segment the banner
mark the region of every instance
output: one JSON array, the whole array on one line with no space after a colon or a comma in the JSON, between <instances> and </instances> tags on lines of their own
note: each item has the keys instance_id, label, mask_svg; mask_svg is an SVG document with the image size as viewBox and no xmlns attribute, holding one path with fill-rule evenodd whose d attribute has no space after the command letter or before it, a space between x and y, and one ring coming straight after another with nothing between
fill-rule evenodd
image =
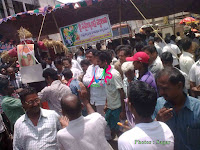
<instances>
[{"instance_id":1,"label":"banner","mask_svg":"<svg viewBox=\"0 0 200 150\"><path fill-rule=\"evenodd\" d=\"M22 67L31 66L37 64L35 63L34 54L34 44L28 44L26 45L18 45L17 47L18 59L20 67Z\"/></svg>"},{"instance_id":2,"label":"banner","mask_svg":"<svg viewBox=\"0 0 200 150\"><path fill-rule=\"evenodd\" d=\"M60 31L63 42L67 47L70 47L82 45L101 40L110 38L113 36L109 18L108 15L104 15L97 17L79 22L72 25L67 26L60 28Z\"/></svg>"}]
</instances>

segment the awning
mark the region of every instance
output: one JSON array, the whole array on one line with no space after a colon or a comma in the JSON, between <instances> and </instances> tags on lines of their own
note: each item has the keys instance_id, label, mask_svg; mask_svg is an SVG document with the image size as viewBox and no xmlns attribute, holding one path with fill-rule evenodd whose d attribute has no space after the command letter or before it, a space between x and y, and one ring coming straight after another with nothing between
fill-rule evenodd
<instances>
[{"instance_id":1,"label":"awning","mask_svg":"<svg viewBox=\"0 0 200 150\"><path fill-rule=\"evenodd\" d=\"M0 20L0 33L8 38L17 39L17 30L22 26L26 28L37 38L39 32L43 17L47 13L46 19L44 25L42 35L46 35L56 33L58 32L53 16L54 14L58 27L62 27L68 25L84 20L95 17L105 14L108 14L112 25L119 22L119 12L121 6L121 8L122 21L134 20L138 20L143 19L141 16L130 2L129 0L121 0L121 5L120 7L120 0L87 0L77 3L72 3L64 4L53 6L49 6L31 11L19 13ZM195 13L200 13L200 8L199 10L200 1L194 0L133 0L133 1L147 19L165 16L180 12L187 11Z\"/></svg>"}]
</instances>

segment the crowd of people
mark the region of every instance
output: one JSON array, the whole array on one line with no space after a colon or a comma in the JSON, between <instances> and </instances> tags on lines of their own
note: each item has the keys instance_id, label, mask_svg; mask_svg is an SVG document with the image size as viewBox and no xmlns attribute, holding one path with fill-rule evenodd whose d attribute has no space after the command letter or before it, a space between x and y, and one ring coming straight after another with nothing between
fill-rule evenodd
<instances>
[{"instance_id":1,"label":"crowd of people","mask_svg":"<svg viewBox=\"0 0 200 150\"><path fill-rule=\"evenodd\" d=\"M40 62L43 68L43 76L46 81L35 83L22 84L19 66L14 67L2 62L0 69L0 149L9 150L54 150L58 149L63 150L112 150L113 148L110 144L112 140L117 139L119 150L156 150L196 150L200 149L200 82L199 39L195 37L193 33L190 33L181 38L179 32L176 36L168 36L163 40L153 34L142 35L137 33L134 39L127 41L123 39L123 45L118 45L108 42L107 49L103 49L99 43L95 49L91 47L87 49L80 48L76 54L70 51L66 54L56 55L55 58L51 58L46 55L41 56Z\"/></svg>"}]
</instances>

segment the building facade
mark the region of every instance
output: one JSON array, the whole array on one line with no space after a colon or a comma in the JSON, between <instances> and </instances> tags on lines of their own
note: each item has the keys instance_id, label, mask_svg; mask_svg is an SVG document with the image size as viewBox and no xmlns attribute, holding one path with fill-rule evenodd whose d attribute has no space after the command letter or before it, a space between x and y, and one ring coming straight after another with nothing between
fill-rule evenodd
<instances>
[{"instance_id":1,"label":"building facade","mask_svg":"<svg viewBox=\"0 0 200 150\"><path fill-rule=\"evenodd\" d=\"M44 7L48 5L54 6L55 5L61 3L54 0L0 0L0 18L4 18L9 16L12 15L17 14L15 13L23 12L36 9L40 7Z\"/></svg>"}]
</instances>

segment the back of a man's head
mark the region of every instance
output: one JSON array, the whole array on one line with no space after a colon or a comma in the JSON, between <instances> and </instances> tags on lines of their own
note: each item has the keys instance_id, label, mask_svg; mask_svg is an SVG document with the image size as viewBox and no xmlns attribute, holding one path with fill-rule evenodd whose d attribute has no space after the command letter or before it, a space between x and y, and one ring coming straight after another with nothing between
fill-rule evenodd
<instances>
[{"instance_id":1,"label":"back of a man's head","mask_svg":"<svg viewBox=\"0 0 200 150\"><path fill-rule=\"evenodd\" d=\"M58 80L58 76L57 71L56 71L52 68L48 68L44 70L43 73L43 77L46 78L50 77L52 80Z\"/></svg>"},{"instance_id":2,"label":"back of a man's head","mask_svg":"<svg viewBox=\"0 0 200 150\"><path fill-rule=\"evenodd\" d=\"M171 41L171 40L170 36L167 36L165 37L165 41L168 45Z\"/></svg>"},{"instance_id":3,"label":"back of a man's head","mask_svg":"<svg viewBox=\"0 0 200 150\"><path fill-rule=\"evenodd\" d=\"M175 35L171 35L171 37L170 37L172 41L175 41L176 37Z\"/></svg>"},{"instance_id":4,"label":"back of a man's head","mask_svg":"<svg viewBox=\"0 0 200 150\"><path fill-rule=\"evenodd\" d=\"M176 35L179 36L180 36L180 32L177 32Z\"/></svg>"},{"instance_id":5,"label":"back of a man's head","mask_svg":"<svg viewBox=\"0 0 200 150\"><path fill-rule=\"evenodd\" d=\"M82 110L82 106L81 102L77 96L73 94L69 94L71 95L64 96L61 101L61 106L63 114L64 115L65 115L71 120L78 119L76 118L80 117Z\"/></svg>"},{"instance_id":6,"label":"back of a man's head","mask_svg":"<svg viewBox=\"0 0 200 150\"><path fill-rule=\"evenodd\" d=\"M164 64L167 64L171 66L172 66L173 62L173 57L171 53L169 52L165 52L161 54L161 60L164 66L166 65Z\"/></svg>"},{"instance_id":7,"label":"back of a man's head","mask_svg":"<svg viewBox=\"0 0 200 150\"><path fill-rule=\"evenodd\" d=\"M107 50L103 50L105 51L99 51L97 55L102 62L105 62L106 61L109 66L112 61L112 58L111 53Z\"/></svg>"},{"instance_id":8,"label":"back of a man's head","mask_svg":"<svg viewBox=\"0 0 200 150\"><path fill-rule=\"evenodd\" d=\"M0 94L5 94L3 92L5 88L7 88L9 84L9 82L8 78L5 77L7 76L1 75L0 76Z\"/></svg>"},{"instance_id":9,"label":"back of a man's head","mask_svg":"<svg viewBox=\"0 0 200 150\"><path fill-rule=\"evenodd\" d=\"M155 47L156 46L148 46L150 45L144 47L143 46L142 51L147 51L152 54L154 53L158 53Z\"/></svg>"},{"instance_id":10,"label":"back of a man's head","mask_svg":"<svg viewBox=\"0 0 200 150\"><path fill-rule=\"evenodd\" d=\"M90 53L94 54L93 55L94 57L97 51L96 49L89 49L87 50L86 51L86 55Z\"/></svg>"},{"instance_id":11,"label":"back of a man's head","mask_svg":"<svg viewBox=\"0 0 200 150\"><path fill-rule=\"evenodd\" d=\"M73 77L73 73L72 72L69 68L65 68L62 73L64 75L65 79L71 79Z\"/></svg>"},{"instance_id":12,"label":"back of a man's head","mask_svg":"<svg viewBox=\"0 0 200 150\"><path fill-rule=\"evenodd\" d=\"M92 64L89 63L91 62L86 59L85 59L81 61L80 64L81 66L84 65L88 66Z\"/></svg>"},{"instance_id":13,"label":"back of a man's head","mask_svg":"<svg viewBox=\"0 0 200 150\"><path fill-rule=\"evenodd\" d=\"M185 38L181 40L182 47L184 51L188 51L191 47L192 43L192 40L189 38Z\"/></svg>"},{"instance_id":14,"label":"back of a man's head","mask_svg":"<svg viewBox=\"0 0 200 150\"><path fill-rule=\"evenodd\" d=\"M131 105L135 110L140 117L145 118L151 117L151 116L153 113L154 112L157 100L157 93L155 89L146 83L141 81L132 81L130 84L129 92L128 97L129 101L131 104Z\"/></svg>"}]
</instances>

